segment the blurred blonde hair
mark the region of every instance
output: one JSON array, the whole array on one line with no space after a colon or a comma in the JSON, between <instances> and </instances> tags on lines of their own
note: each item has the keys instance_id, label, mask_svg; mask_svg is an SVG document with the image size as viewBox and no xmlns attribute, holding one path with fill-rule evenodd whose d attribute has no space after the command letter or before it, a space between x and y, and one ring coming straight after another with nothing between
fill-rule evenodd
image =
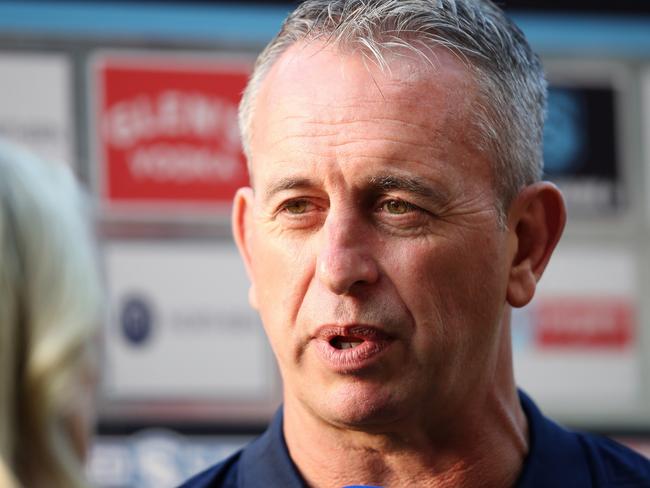
<instances>
[{"instance_id":1,"label":"blurred blonde hair","mask_svg":"<svg viewBox=\"0 0 650 488\"><path fill-rule=\"evenodd\" d=\"M92 372L96 355L92 351L99 324L101 292L89 217L85 213L86 203L70 170L62 164L44 163L28 153L0 141L0 486L40 486L73 488L85 486L82 449L75 440L75 416L85 409L83 383Z\"/></svg>"}]
</instances>

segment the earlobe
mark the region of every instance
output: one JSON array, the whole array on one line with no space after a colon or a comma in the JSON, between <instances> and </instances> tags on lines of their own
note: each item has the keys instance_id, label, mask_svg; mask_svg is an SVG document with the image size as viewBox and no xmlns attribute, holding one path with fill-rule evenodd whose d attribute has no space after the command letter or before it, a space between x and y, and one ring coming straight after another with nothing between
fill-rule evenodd
<instances>
[{"instance_id":1,"label":"earlobe","mask_svg":"<svg viewBox=\"0 0 650 488\"><path fill-rule=\"evenodd\" d=\"M548 182L540 182L531 185L522 190L510 207L508 223L514 245L507 292L507 301L514 307L521 307L525 305L533 298L537 285L562 234L566 220L566 212L563 197L556 186Z\"/></svg>"},{"instance_id":2,"label":"earlobe","mask_svg":"<svg viewBox=\"0 0 650 488\"><path fill-rule=\"evenodd\" d=\"M243 187L238 190L234 198L232 213L232 230L234 239L243 261L251 284L250 285L248 296L250 305L257 310L257 297L253 275L250 248L250 241L252 228L251 224L252 216L251 214L254 201L254 196L252 188L248 187Z\"/></svg>"}]
</instances>

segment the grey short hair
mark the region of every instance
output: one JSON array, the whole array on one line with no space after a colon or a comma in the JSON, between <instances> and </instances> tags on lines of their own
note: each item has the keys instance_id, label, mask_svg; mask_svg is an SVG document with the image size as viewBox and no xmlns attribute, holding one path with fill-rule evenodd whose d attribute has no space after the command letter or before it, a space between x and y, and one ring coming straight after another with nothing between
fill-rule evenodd
<instances>
[{"instance_id":1,"label":"grey short hair","mask_svg":"<svg viewBox=\"0 0 650 488\"><path fill-rule=\"evenodd\" d=\"M307 0L288 16L280 31L259 56L240 105L239 120L244 150L250 162L250 144L255 101L261 83L277 59L292 45L298 42L318 41L334 45L338 48L352 49L383 68L389 66L384 54L405 48L429 62L431 49L445 48L463 60L477 81L480 95L475 114L480 148L490 152L493 159L493 173L499 214L502 219L508 205L523 187L541 179L543 165L542 141L547 85L539 58L532 50L518 27L491 0Z\"/></svg>"}]
</instances>

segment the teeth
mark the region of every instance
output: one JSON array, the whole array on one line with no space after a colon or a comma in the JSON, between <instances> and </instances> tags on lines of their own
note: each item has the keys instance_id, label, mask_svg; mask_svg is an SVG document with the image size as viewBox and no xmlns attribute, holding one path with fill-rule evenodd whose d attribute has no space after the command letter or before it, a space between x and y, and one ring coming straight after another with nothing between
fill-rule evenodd
<instances>
[{"instance_id":1,"label":"teeth","mask_svg":"<svg viewBox=\"0 0 650 488\"><path fill-rule=\"evenodd\" d=\"M348 349L353 348L362 343L360 342L340 342L340 349Z\"/></svg>"}]
</instances>

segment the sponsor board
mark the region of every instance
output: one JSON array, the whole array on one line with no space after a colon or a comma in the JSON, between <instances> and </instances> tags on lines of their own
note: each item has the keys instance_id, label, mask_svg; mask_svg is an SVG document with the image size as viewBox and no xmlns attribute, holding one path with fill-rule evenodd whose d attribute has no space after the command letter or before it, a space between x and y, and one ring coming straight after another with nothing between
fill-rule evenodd
<instances>
[{"instance_id":1,"label":"sponsor board","mask_svg":"<svg viewBox=\"0 0 650 488\"><path fill-rule=\"evenodd\" d=\"M44 159L74 165L74 135L72 111L71 62L67 56L61 54L0 52L0 138L25 146Z\"/></svg>"},{"instance_id":2,"label":"sponsor board","mask_svg":"<svg viewBox=\"0 0 650 488\"><path fill-rule=\"evenodd\" d=\"M228 207L236 190L248 182L245 158L242 152L237 119L238 104L252 67L247 62L177 54L171 55L134 53L126 54L105 53L94 56L91 71L91 83L94 88L92 116L98 168L97 185L102 203L110 210L140 210L166 213L170 211L205 211Z\"/></svg>"},{"instance_id":3,"label":"sponsor board","mask_svg":"<svg viewBox=\"0 0 650 488\"><path fill-rule=\"evenodd\" d=\"M641 396L641 365L639 347L636 258L632 252L622 248L590 247L562 243L553 257L540 283L535 299L526 308L514 310L512 324L516 383L532 395L548 413L560 419L574 420L574 414L582 419L597 418L611 421L639 407Z\"/></svg>"},{"instance_id":4,"label":"sponsor board","mask_svg":"<svg viewBox=\"0 0 650 488\"><path fill-rule=\"evenodd\" d=\"M628 169L628 153L624 131L630 124L625 108L634 89L633 77L626 65L612 61L598 60L546 59L545 64L549 80L548 106L544 129L544 177L554 182L562 189L570 215L586 219L615 217L624 213L629 206Z\"/></svg>"},{"instance_id":5,"label":"sponsor board","mask_svg":"<svg viewBox=\"0 0 650 488\"><path fill-rule=\"evenodd\" d=\"M634 345L636 320L634 302L626 297L596 296L585 297L545 296L537 300L533 309L535 328L535 345L540 348L580 348L592 350L596 349L624 349Z\"/></svg>"},{"instance_id":6,"label":"sponsor board","mask_svg":"<svg viewBox=\"0 0 650 488\"><path fill-rule=\"evenodd\" d=\"M600 215L604 212L610 213L621 206L623 198L621 167L617 151L618 139L616 103L616 91L612 86L568 85L550 85L548 100L548 112L544 133L544 168L546 177L557 183L563 191L569 211L584 216Z\"/></svg>"},{"instance_id":7,"label":"sponsor board","mask_svg":"<svg viewBox=\"0 0 650 488\"><path fill-rule=\"evenodd\" d=\"M258 317L247 303L248 281L234 245L230 241L202 243L140 241L136 242L110 242L105 245L104 251L109 300L109 317L105 336L106 356L105 395L109 401L241 401L262 402L273 398L279 388L273 359Z\"/></svg>"}]
</instances>

